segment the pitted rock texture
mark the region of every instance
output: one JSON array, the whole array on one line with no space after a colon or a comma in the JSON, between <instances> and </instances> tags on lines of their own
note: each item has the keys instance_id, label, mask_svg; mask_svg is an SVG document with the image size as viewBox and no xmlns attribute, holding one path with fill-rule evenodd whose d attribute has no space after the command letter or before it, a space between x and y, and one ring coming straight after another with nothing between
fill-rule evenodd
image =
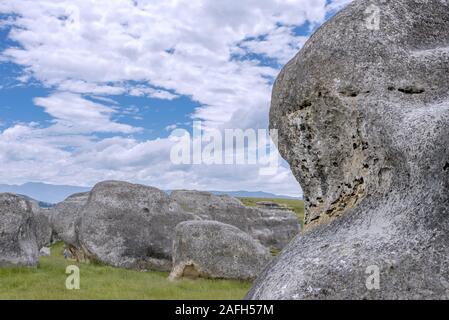
<instances>
[{"instance_id":1,"label":"pitted rock texture","mask_svg":"<svg viewBox=\"0 0 449 320\"><path fill-rule=\"evenodd\" d=\"M170 276L171 280L185 277L190 278L195 278L199 277L208 278L230 279L251 280L255 279L272 258L268 249L255 240L246 233L233 226L214 221L190 221L179 224L176 228L176 234L173 248L173 270Z\"/></svg>"},{"instance_id":2,"label":"pitted rock texture","mask_svg":"<svg viewBox=\"0 0 449 320\"><path fill-rule=\"evenodd\" d=\"M53 243L53 230L51 226L50 219L49 214L50 216L49 210L47 209L37 207L33 207L32 211L33 215L33 222L35 230L38 247L40 249L44 247L47 247Z\"/></svg>"},{"instance_id":3,"label":"pitted rock texture","mask_svg":"<svg viewBox=\"0 0 449 320\"><path fill-rule=\"evenodd\" d=\"M306 233L297 237L261 275L248 295L253 299L449 299L449 101L449 2L437 0L422 1L406 0L385 1L375 0L359 0L352 3L318 30L294 59L285 66L275 83L270 114L270 127L279 130L279 149L303 188L306 202ZM380 290L368 290L366 284L369 274L364 273L370 265L380 269ZM380 16L379 30L368 27L366 22L377 9Z\"/></svg>"},{"instance_id":4,"label":"pitted rock texture","mask_svg":"<svg viewBox=\"0 0 449 320\"><path fill-rule=\"evenodd\" d=\"M5 193L0 193L0 267L33 266L38 266L38 248L33 221L32 208L31 203L16 195Z\"/></svg>"},{"instance_id":5,"label":"pitted rock texture","mask_svg":"<svg viewBox=\"0 0 449 320\"><path fill-rule=\"evenodd\" d=\"M196 215L204 220L212 220L217 221L234 226L249 234L262 243L266 247L280 250L286 246L300 231L300 227L299 220L293 212L286 210L269 210L253 207L246 207L237 199L226 195L222 196L217 196L207 192L191 191L180 190L171 192L171 199L180 204L183 209Z\"/></svg>"},{"instance_id":6,"label":"pitted rock texture","mask_svg":"<svg viewBox=\"0 0 449 320\"><path fill-rule=\"evenodd\" d=\"M57 236L66 244L66 246L73 256L76 257L76 248L80 246L78 237L79 229L79 225L81 221L81 216L83 208L87 202L89 195L88 191L85 193L79 193L70 196L50 210L51 214L50 218L52 227Z\"/></svg>"},{"instance_id":7,"label":"pitted rock texture","mask_svg":"<svg viewBox=\"0 0 449 320\"><path fill-rule=\"evenodd\" d=\"M98 184L93 188L81 214L81 221L79 231L79 242L84 255L93 260L117 267L144 270L149 269L167 271L171 270L172 264L172 249L174 233L176 225L184 221L197 219L194 215L184 212L178 204L170 199L165 193L158 189L150 187L115 181L107 181Z\"/></svg>"},{"instance_id":8,"label":"pitted rock texture","mask_svg":"<svg viewBox=\"0 0 449 320\"><path fill-rule=\"evenodd\" d=\"M53 231L51 226L50 219L51 211L47 208L41 208L38 201L29 197L21 195L17 195L21 198L29 202L31 206L32 214L32 221L33 227L35 231L38 248L39 250L50 245L53 241Z\"/></svg>"}]
</instances>

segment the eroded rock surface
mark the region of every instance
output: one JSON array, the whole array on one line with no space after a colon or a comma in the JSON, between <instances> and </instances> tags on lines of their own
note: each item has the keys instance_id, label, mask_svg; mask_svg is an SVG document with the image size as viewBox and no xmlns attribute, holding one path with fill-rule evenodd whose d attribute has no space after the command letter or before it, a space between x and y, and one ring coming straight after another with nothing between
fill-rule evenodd
<instances>
[{"instance_id":1,"label":"eroded rock surface","mask_svg":"<svg viewBox=\"0 0 449 320\"><path fill-rule=\"evenodd\" d=\"M36 236L38 247L39 249L50 246L53 241L53 230L50 221L50 214L48 209L40 208L33 208L32 213L33 211L33 218Z\"/></svg>"},{"instance_id":2,"label":"eroded rock surface","mask_svg":"<svg viewBox=\"0 0 449 320\"><path fill-rule=\"evenodd\" d=\"M196 215L205 220L213 220L232 225L249 234L259 241L267 247L281 250L289 242L299 233L300 227L299 221L293 212L285 210L269 210L253 207L246 207L237 199L226 195L222 196L217 196L207 192L191 191L180 190L171 192L171 199L180 204L183 209Z\"/></svg>"},{"instance_id":3,"label":"eroded rock surface","mask_svg":"<svg viewBox=\"0 0 449 320\"><path fill-rule=\"evenodd\" d=\"M87 202L89 195L88 191L87 193L80 193L69 196L68 198L51 209L51 224L53 229L57 235L65 244L68 251L70 251L72 257L81 260L85 259L81 256L76 255L81 252L76 249L80 247L79 238L79 226L81 222L81 215L83 211L83 208Z\"/></svg>"},{"instance_id":4,"label":"eroded rock surface","mask_svg":"<svg viewBox=\"0 0 449 320\"><path fill-rule=\"evenodd\" d=\"M437 0L422 1L406 0L386 1L356 0L319 29L294 59L285 66L275 84L270 115L270 127L279 130L279 148L304 190L306 202L306 233L294 240L257 280L247 298L256 299L449 299L449 69L449 2ZM365 273L371 265L380 269L380 286L379 290L368 290L366 284L369 274ZM378 12L380 25L378 30L372 17Z\"/></svg>"},{"instance_id":5,"label":"eroded rock surface","mask_svg":"<svg viewBox=\"0 0 449 320\"><path fill-rule=\"evenodd\" d=\"M193 278L201 277L210 278L251 280L255 278L268 263L272 258L267 248L263 246L246 233L233 226L214 221L190 221L179 224L176 228L176 234L174 243L173 262L174 266L170 276L171 280L184 277Z\"/></svg>"},{"instance_id":6,"label":"eroded rock surface","mask_svg":"<svg viewBox=\"0 0 449 320\"><path fill-rule=\"evenodd\" d=\"M172 266L172 248L175 226L181 222L196 219L194 215L184 212L180 206L169 198L167 194L156 188L116 181L107 181L98 184L93 188L86 204L83 208L79 232L79 243L84 254L91 260L96 260L113 266L143 270L148 269L170 271Z\"/></svg>"},{"instance_id":7,"label":"eroded rock surface","mask_svg":"<svg viewBox=\"0 0 449 320\"><path fill-rule=\"evenodd\" d=\"M53 230L50 222L50 218L51 212L49 208L41 208L38 201L27 196L21 195L17 195L21 198L29 202L31 206L32 216L32 221L33 227L35 231L38 248L39 249L49 246L52 242L53 238Z\"/></svg>"},{"instance_id":8,"label":"eroded rock surface","mask_svg":"<svg viewBox=\"0 0 449 320\"><path fill-rule=\"evenodd\" d=\"M0 193L0 267L33 266L38 266L38 248L33 221L32 207L30 202L16 195L5 193Z\"/></svg>"}]
</instances>

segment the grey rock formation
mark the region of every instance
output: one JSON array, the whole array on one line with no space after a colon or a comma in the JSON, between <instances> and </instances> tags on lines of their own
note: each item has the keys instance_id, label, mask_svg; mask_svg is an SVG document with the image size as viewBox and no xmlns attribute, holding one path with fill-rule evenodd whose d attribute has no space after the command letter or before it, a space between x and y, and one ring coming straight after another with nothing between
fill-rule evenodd
<instances>
[{"instance_id":1,"label":"grey rock formation","mask_svg":"<svg viewBox=\"0 0 449 320\"><path fill-rule=\"evenodd\" d=\"M31 203L16 195L5 193L0 194L0 267L31 266L38 266L38 249L33 222Z\"/></svg>"},{"instance_id":2,"label":"grey rock formation","mask_svg":"<svg viewBox=\"0 0 449 320\"><path fill-rule=\"evenodd\" d=\"M38 247L38 249L48 246L52 243L52 238L53 232L50 221L50 213L51 211L47 208L41 208L38 201L27 196L17 195L21 198L29 202L31 206L32 214L32 221L36 236Z\"/></svg>"},{"instance_id":3,"label":"grey rock formation","mask_svg":"<svg viewBox=\"0 0 449 320\"><path fill-rule=\"evenodd\" d=\"M263 246L246 233L233 226L214 221L189 221L179 224L176 228L176 234L173 249L173 270L170 276L171 279L176 279L184 277L197 278L195 277L229 279L252 280L259 274L272 258L267 248Z\"/></svg>"},{"instance_id":4,"label":"grey rock formation","mask_svg":"<svg viewBox=\"0 0 449 320\"><path fill-rule=\"evenodd\" d=\"M38 247L40 249L48 246L52 244L53 240L53 230L51 226L49 213L49 209L39 208L33 208L32 210L33 216L33 220L36 236Z\"/></svg>"},{"instance_id":5,"label":"grey rock formation","mask_svg":"<svg viewBox=\"0 0 449 320\"><path fill-rule=\"evenodd\" d=\"M51 210L51 217L50 219L53 230L57 235L66 245L69 251L75 251L79 246L78 232L81 216L82 210L88 199L90 193L80 193L72 195L62 202L58 204L53 208Z\"/></svg>"},{"instance_id":6,"label":"grey rock formation","mask_svg":"<svg viewBox=\"0 0 449 320\"><path fill-rule=\"evenodd\" d=\"M184 221L195 219L194 215L184 212L178 204L170 199L164 192L155 188L116 181L106 181L96 185L91 192L87 203L83 210L79 233L79 240L83 253L91 260L97 260L112 266L144 270L148 269L170 271L172 266L172 250L174 231L177 224Z\"/></svg>"},{"instance_id":7,"label":"grey rock formation","mask_svg":"<svg viewBox=\"0 0 449 320\"><path fill-rule=\"evenodd\" d=\"M388 1L360 0L352 3L318 30L295 58L286 65L275 83L270 118L271 128L279 129L279 149L303 187L306 201L306 233L296 238L262 274L248 295L253 299L449 299L449 85L449 2L436 0L423 1L405 0ZM373 289L369 272L377 269L380 273L380 288ZM380 23L376 31L376 13Z\"/></svg>"},{"instance_id":8,"label":"grey rock formation","mask_svg":"<svg viewBox=\"0 0 449 320\"><path fill-rule=\"evenodd\" d=\"M190 191L180 191L172 191L171 198L181 205L183 209L196 215L205 220L212 220L235 226L243 231L248 233L267 247L272 248L281 249L299 233L300 227L299 222L296 216L293 212L284 210L266 210L259 208L244 206L238 199L228 196L217 196L206 192Z\"/></svg>"},{"instance_id":9,"label":"grey rock formation","mask_svg":"<svg viewBox=\"0 0 449 320\"><path fill-rule=\"evenodd\" d=\"M225 208L230 206L234 207L238 206L242 207L244 205L238 199L231 197L227 195L215 195L208 192L187 190L176 190L171 192L170 197L181 205L182 208L186 211L191 212L203 219L210 219L213 214L214 209L219 208Z\"/></svg>"}]
</instances>

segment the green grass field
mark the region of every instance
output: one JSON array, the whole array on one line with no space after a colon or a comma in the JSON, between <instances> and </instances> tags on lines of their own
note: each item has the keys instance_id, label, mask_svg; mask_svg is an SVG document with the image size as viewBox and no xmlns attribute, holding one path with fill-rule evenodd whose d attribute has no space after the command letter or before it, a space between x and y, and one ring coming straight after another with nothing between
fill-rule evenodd
<instances>
[{"instance_id":1,"label":"green grass field","mask_svg":"<svg viewBox=\"0 0 449 320\"><path fill-rule=\"evenodd\" d=\"M163 300L168 299L172 300L185 299L195 300L199 299L212 300L242 300L252 285L249 282L201 279L197 280L182 280L171 283L168 279L168 273L160 272L140 272L115 268L94 264L82 264L64 259L63 254L63 243L53 245L51 257L41 257L39 268L0 269L0 299L63 299L67 300L74 299L156 299ZM258 201L270 201L286 205L296 213L301 222L303 221L304 209L303 201L298 200L242 198L244 205L255 206ZM77 265L80 270L80 290L67 290L65 286L66 276L65 272L68 265Z\"/></svg>"},{"instance_id":2,"label":"green grass field","mask_svg":"<svg viewBox=\"0 0 449 320\"><path fill-rule=\"evenodd\" d=\"M243 299L252 284L248 282L217 280L182 280L171 283L168 279L168 273L160 272L140 272L109 267L100 265L78 264L72 261L65 260L63 256L63 244L58 244L52 247L52 257L42 257L38 268L0 269L0 299L62 299L66 300L75 299L155 299L166 300L191 299L196 300L227 299L232 300ZM65 271L67 266L73 264L80 267L80 290L67 290L65 286L66 276Z\"/></svg>"}]
</instances>

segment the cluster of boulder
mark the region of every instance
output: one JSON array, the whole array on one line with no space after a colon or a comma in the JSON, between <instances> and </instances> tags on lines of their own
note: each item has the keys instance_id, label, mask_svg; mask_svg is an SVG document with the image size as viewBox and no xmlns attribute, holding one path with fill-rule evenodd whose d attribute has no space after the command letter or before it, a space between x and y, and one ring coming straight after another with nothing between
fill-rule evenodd
<instances>
[{"instance_id":1,"label":"cluster of boulder","mask_svg":"<svg viewBox=\"0 0 449 320\"><path fill-rule=\"evenodd\" d=\"M272 258L271 250L280 250L299 233L299 221L293 212L284 210L271 210L244 206L238 199L227 196L217 196L205 192L189 191L174 191L170 195L156 188L117 181L108 181L97 184L89 193L75 194L50 209L41 209L33 202L16 195L0 194L0 266L15 265L37 266L38 251L58 239L65 241L66 255L79 261L102 263L116 267L141 270L171 271L170 278L199 277L251 280L255 278Z\"/></svg>"}]
</instances>

